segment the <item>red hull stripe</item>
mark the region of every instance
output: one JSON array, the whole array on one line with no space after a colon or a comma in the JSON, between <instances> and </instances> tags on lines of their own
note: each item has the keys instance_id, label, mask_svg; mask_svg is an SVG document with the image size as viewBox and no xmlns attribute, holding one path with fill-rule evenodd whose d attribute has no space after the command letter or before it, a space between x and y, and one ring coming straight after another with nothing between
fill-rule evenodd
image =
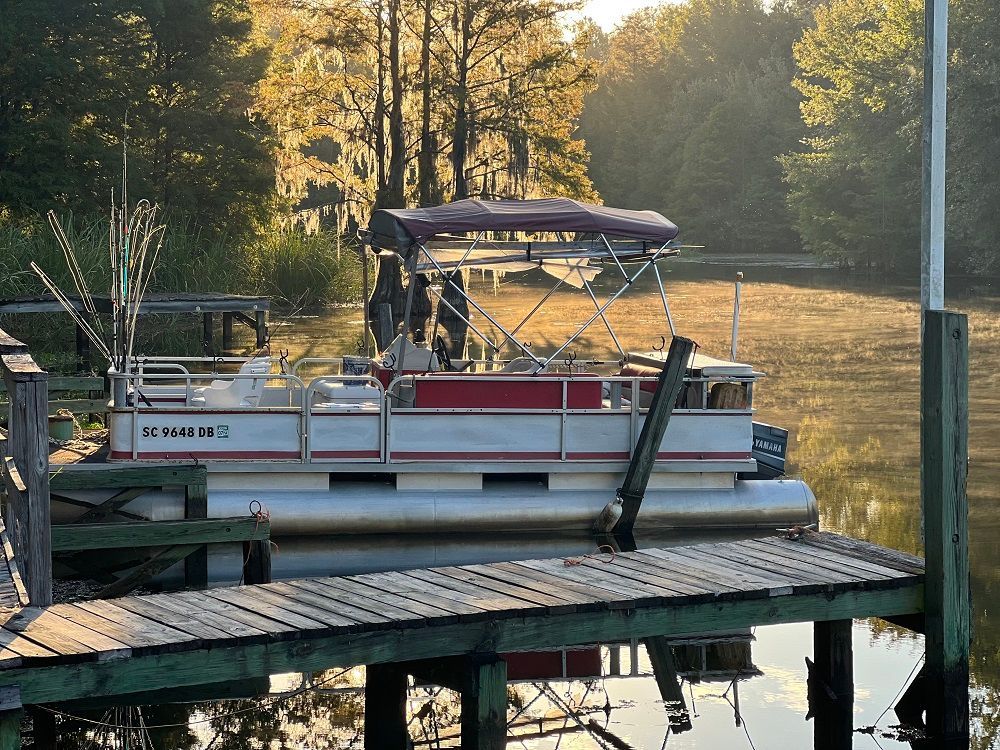
<instances>
[{"instance_id":1,"label":"red hull stripe","mask_svg":"<svg viewBox=\"0 0 1000 750\"><path fill-rule=\"evenodd\" d=\"M380 458L380 451L376 450L348 451L319 451L315 450L311 452L311 458Z\"/></svg>"},{"instance_id":2,"label":"red hull stripe","mask_svg":"<svg viewBox=\"0 0 1000 750\"><path fill-rule=\"evenodd\" d=\"M454 451L393 451L389 459L462 460L560 460L560 454L555 452ZM751 452L699 452L669 451L657 453L657 460L704 460L749 459ZM571 460L628 460L630 456L627 452L567 452L566 459Z\"/></svg>"},{"instance_id":3,"label":"red hull stripe","mask_svg":"<svg viewBox=\"0 0 1000 750\"><path fill-rule=\"evenodd\" d=\"M560 460L560 452L551 452L539 451L535 452L501 451L392 451L390 459L397 459L410 460L415 459L438 460L474 460L478 459L491 460Z\"/></svg>"},{"instance_id":4,"label":"red hull stripe","mask_svg":"<svg viewBox=\"0 0 1000 750\"><path fill-rule=\"evenodd\" d=\"M297 459L301 457L299 451L209 451L200 450L187 452L181 451L160 452L140 451L137 455L137 459L159 459L192 460L193 458L206 459L258 460L263 459ZM132 459L132 453L128 451L110 451L110 459Z\"/></svg>"}]
</instances>

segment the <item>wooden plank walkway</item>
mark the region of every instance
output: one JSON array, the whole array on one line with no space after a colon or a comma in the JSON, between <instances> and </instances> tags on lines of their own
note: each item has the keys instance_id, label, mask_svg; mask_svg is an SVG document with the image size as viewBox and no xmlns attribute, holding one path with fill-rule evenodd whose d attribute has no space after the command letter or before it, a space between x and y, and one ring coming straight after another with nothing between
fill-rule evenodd
<instances>
[{"instance_id":1,"label":"wooden plank walkway","mask_svg":"<svg viewBox=\"0 0 1000 750\"><path fill-rule=\"evenodd\" d=\"M24 705L255 677L271 673L513 651L797 621L843 620L854 617L915 615L923 612L924 560L878 546L826 533L809 533L795 541L781 537L706 544L585 557L568 566L563 559L531 560L286 581L269 584L31 607L0 617L0 688L17 685Z\"/></svg>"}]
</instances>

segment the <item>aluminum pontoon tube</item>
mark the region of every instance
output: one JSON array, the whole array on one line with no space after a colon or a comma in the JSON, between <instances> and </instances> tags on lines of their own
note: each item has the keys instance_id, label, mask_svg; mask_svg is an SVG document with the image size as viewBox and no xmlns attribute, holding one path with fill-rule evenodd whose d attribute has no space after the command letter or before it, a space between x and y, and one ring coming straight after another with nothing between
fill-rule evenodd
<instances>
[{"instance_id":1,"label":"aluminum pontoon tube","mask_svg":"<svg viewBox=\"0 0 1000 750\"><path fill-rule=\"evenodd\" d=\"M398 490L379 482L336 482L327 490L212 489L208 496L209 517L235 517L247 515L250 502L256 499L268 508L273 535L348 534L472 533L514 531L548 531L561 532L588 529L614 492L607 489L550 490L539 482L491 482L478 491L446 490L426 491ZM752 528L771 529L817 521L816 497L802 480L778 480L738 480L732 488L648 489L635 528ZM143 494L125 508L155 520L182 518L184 500L178 488ZM53 520L67 521L81 510L58 504L53 509Z\"/></svg>"}]
</instances>

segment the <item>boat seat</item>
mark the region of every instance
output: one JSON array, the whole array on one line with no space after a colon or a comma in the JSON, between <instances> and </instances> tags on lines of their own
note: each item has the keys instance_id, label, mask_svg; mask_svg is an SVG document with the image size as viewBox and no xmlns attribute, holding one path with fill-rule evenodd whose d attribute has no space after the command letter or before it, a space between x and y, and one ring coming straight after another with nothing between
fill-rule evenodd
<instances>
[{"instance_id":1,"label":"boat seat","mask_svg":"<svg viewBox=\"0 0 1000 750\"><path fill-rule=\"evenodd\" d=\"M517 357L509 362L497 371L503 373L524 373L533 374L537 372L544 371L536 361L528 357Z\"/></svg>"},{"instance_id":2,"label":"boat seat","mask_svg":"<svg viewBox=\"0 0 1000 750\"><path fill-rule=\"evenodd\" d=\"M324 381L313 386L313 400L320 399L324 402L331 403L351 403L376 401L380 399L380 391L374 383L367 381Z\"/></svg>"},{"instance_id":3,"label":"boat seat","mask_svg":"<svg viewBox=\"0 0 1000 750\"><path fill-rule=\"evenodd\" d=\"M262 375L258 378L214 379L208 387L194 389L188 405L200 407L222 408L257 407L271 368L271 357L254 358L240 366L239 375Z\"/></svg>"}]
</instances>

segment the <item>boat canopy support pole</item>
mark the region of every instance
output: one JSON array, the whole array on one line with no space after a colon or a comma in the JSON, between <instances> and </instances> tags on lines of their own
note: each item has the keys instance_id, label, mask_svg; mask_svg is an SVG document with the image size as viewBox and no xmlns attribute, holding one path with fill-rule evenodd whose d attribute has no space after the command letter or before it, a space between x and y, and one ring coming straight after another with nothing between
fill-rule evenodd
<instances>
[{"instance_id":1,"label":"boat canopy support pole","mask_svg":"<svg viewBox=\"0 0 1000 750\"><path fill-rule=\"evenodd\" d=\"M452 281L441 267L437 260L429 253L424 250L426 256L431 263L446 280L447 284L451 285L458 293L493 325L501 331L506 337L505 341L511 341L528 357L535 361L536 364L543 365L542 360L532 353L529 348L522 343L496 320L474 300Z\"/></svg>"},{"instance_id":2,"label":"boat canopy support pole","mask_svg":"<svg viewBox=\"0 0 1000 750\"><path fill-rule=\"evenodd\" d=\"M568 274L557 281L557 283L550 289L544 295L512 331L511 334L516 335L520 330L534 315L538 311L557 289L559 289L569 275ZM506 344L508 339L506 338L501 342L499 342L498 347L501 348Z\"/></svg>"},{"instance_id":3,"label":"boat canopy support pole","mask_svg":"<svg viewBox=\"0 0 1000 750\"><path fill-rule=\"evenodd\" d=\"M431 287L427 287L439 302L447 307L457 316L467 324L473 332L477 334L485 343L495 351L499 351L502 344L499 345L495 343L485 334L460 312L439 293Z\"/></svg>"},{"instance_id":4,"label":"boat canopy support pole","mask_svg":"<svg viewBox=\"0 0 1000 750\"><path fill-rule=\"evenodd\" d=\"M671 336L672 337L676 335L676 332L663 282L658 267L654 265L654 273L657 280L659 291L664 309Z\"/></svg>"},{"instance_id":5,"label":"boat canopy support pole","mask_svg":"<svg viewBox=\"0 0 1000 750\"><path fill-rule=\"evenodd\" d=\"M566 348L589 328L639 277L644 272L651 266L655 268L655 262L666 249L668 244L664 244L656 252L631 278L626 277L627 283L606 301L576 332L542 363L543 367L547 366L563 352Z\"/></svg>"},{"instance_id":6,"label":"boat canopy support pole","mask_svg":"<svg viewBox=\"0 0 1000 750\"><path fill-rule=\"evenodd\" d=\"M625 352L616 335L612 326L603 312L600 312L600 317L604 323L616 347L623 358L626 356ZM596 309L600 311L600 304L588 281L584 278L583 283L593 302Z\"/></svg>"},{"instance_id":7,"label":"boat canopy support pole","mask_svg":"<svg viewBox=\"0 0 1000 750\"><path fill-rule=\"evenodd\" d=\"M630 284L632 280L630 280L628 275L620 261L611 244L607 239L603 233L599 235L622 274L624 279Z\"/></svg>"}]
</instances>

